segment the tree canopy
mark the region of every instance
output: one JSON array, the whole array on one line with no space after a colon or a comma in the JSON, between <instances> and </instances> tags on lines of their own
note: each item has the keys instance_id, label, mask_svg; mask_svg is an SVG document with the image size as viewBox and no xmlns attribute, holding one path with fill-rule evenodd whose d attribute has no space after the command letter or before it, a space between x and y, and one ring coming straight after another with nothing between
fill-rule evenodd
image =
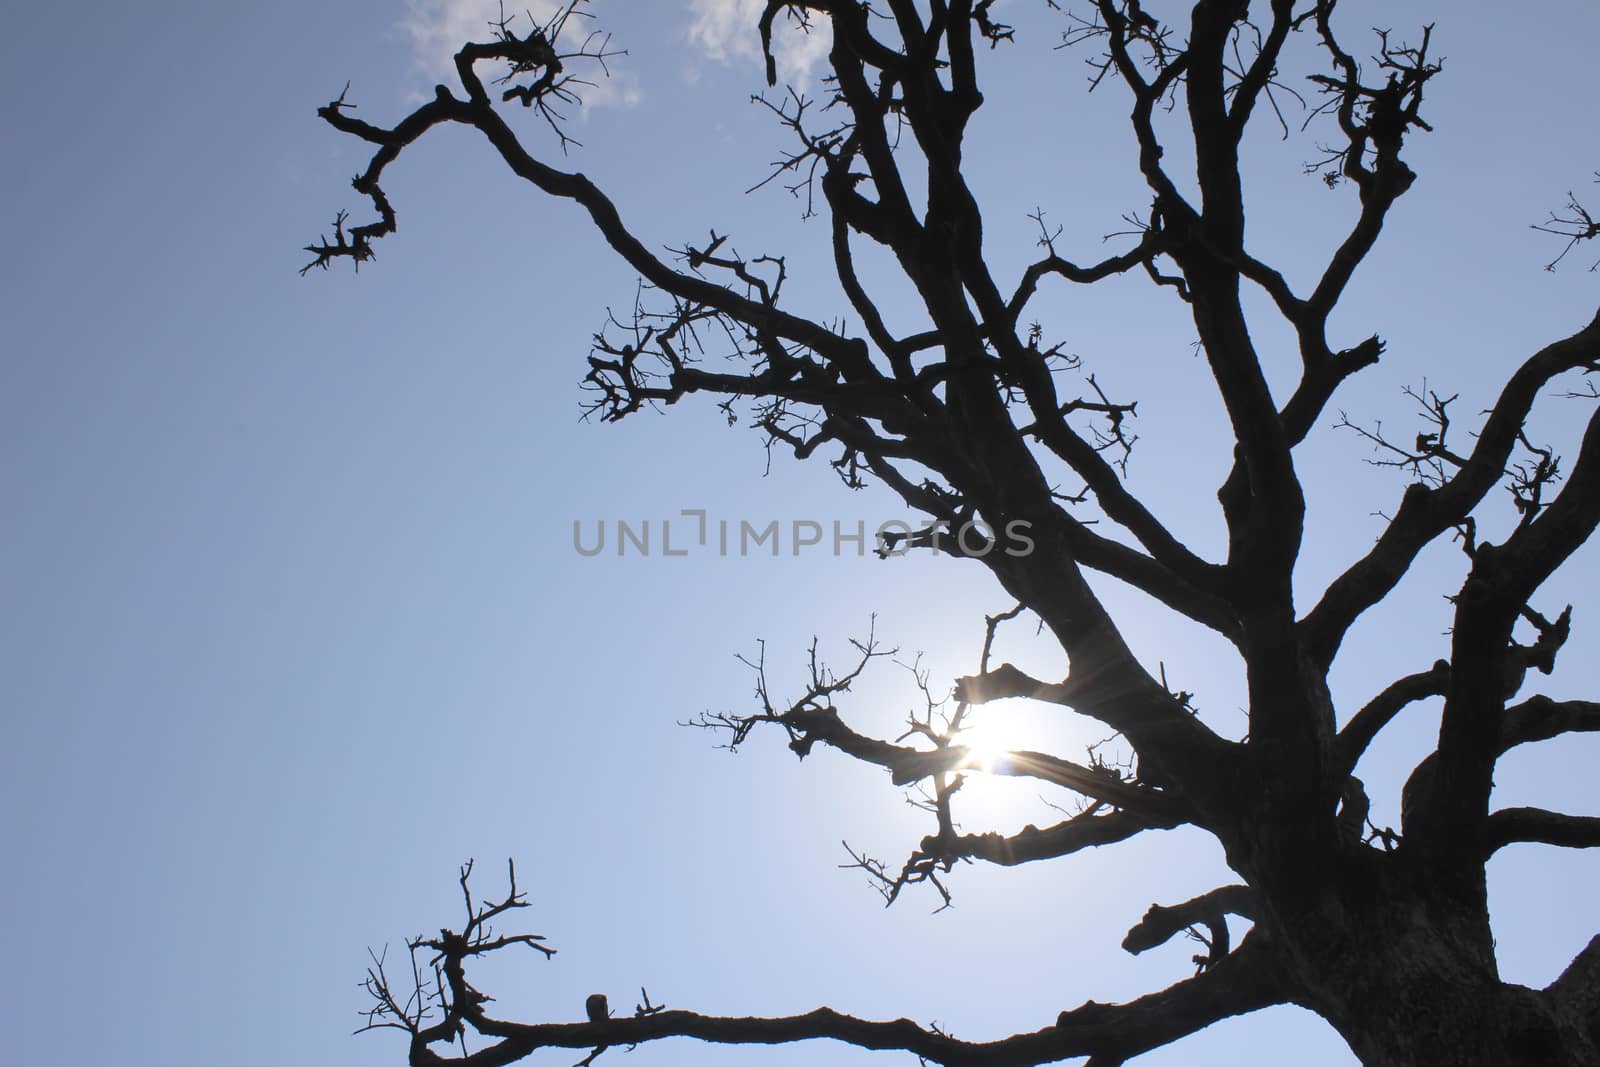
<instances>
[{"instance_id":1,"label":"tree canopy","mask_svg":"<svg viewBox=\"0 0 1600 1067\"><path fill-rule=\"evenodd\" d=\"M742 253L727 235L653 250L596 182L564 165L565 114L617 53L578 0L540 22L505 20L455 54L455 79L390 127L357 118L344 94L318 111L328 126L375 146L355 185L372 212L312 244L306 270L369 261L398 218L382 182L407 148L441 127L469 127L538 195L573 202L642 284L637 301L596 335L582 382L589 416L609 423L702 394L800 460L822 455L848 487L884 486L925 520L920 528L880 536L882 554L929 548L986 568L1015 607L988 617L978 670L952 684L917 675L927 701L900 737L875 737L852 726L845 693L887 650L866 635L853 662L834 670L815 657L798 699L779 698L756 659L757 706L697 720L735 747L773 733L802 758L823 747L886 770L895 786L916 786L933 826L901 864L850 855L892 902L914 886L947 900L958 863L1034 864L1182 825L1213 835L1239 879L1193 899L1153 905L1121 942L1135 954L1191 930L1201 946L1193 977L1124 1004L1083 1003L1016 1035L975 1042L906 1019L872 1022L829 1007L794 1016L731 1018L642 1002L626 1014L591 996L581 1023L499 1019L467 973L479 956L544 939L493 925L525 905L513 872L504 896L480 897L463 869L461 928L414 940L405 973L373 967L371 1023L408 1032L411 1063L508 1064L549 1046L601 1051L676 1036L745 1045L827 1038L947 1064L1120 1063L1226 1018L1285 1003L1322 1015L1367 1063L1600 1063L1600 936L1542 991L1501 981L1489 922L1485 862L1508 844L1600 845L1600 817L1491 803L1497 761L1518 747L1600 728L1600 704L1539 693L1576 621L1565 596L1544 587L1600 523L1600 415L1591 416L1571 457L1541 435L1534 408L1551 394L1600 399L1587 374L1600 369L1600 313L1518 358L1488 410L1464 416L1442 390L1413 388L1422 428L1402 436L1339 410L1340 387L1385 355L1381 336L1336 318L1343 298L1417 176L1406 157L1410 140L1431 129L1425 99L1443 70L1430 26L1406 34L1345 26L1335 0L1044 3L996 11L994 0L768 0L756 24L771 92L757 99L793 139L768 178L794 191L825 232L841 305L817 311L791 305L787 258ZM1085 260L1041 210L1036 260L1008 275L985 249L985 220L1016 205L984 203L968 177L968 135L994 107L1030 108L1077 85L1037 86L1035 100L985 102L985 77L1023 34L1054 34L1067 53L1088 59L1091 87L1124 100L1142 188L1108 254ZM1219 553L1196 550L1140 491L1130 471L1137 400L1098 377L1042 319L1058 287L1089 287L1121 275L1144 275L1151 301L1177 301L1190 319L1232 450L1216 496L1225 537ZM1246 132L1262 128L1318 138L1308 170L1345 198L1346 228L1305 278L1262 257L1247 230ZM1352 545L1329 582L1304 580L1307 498L1301 450L1316 427L1341 426L1408 478L1373 544ZM1448 591L1449 655L1375 684L1354 706L1336 700L1328 681L1351 632L1403 585L1423 551L1446 541L1459 546L1458 585ZM1230 645L1246 677L1247 725L1236 737L1197 714L1192 695L1135 654L1102 589L1126 586ZM978 752L968 725L976 710L1001 701L1037 701L1100 722L1128 755ZM1374 825L1361 758L1386 726L1428 701L1440 707L1437 745L1404 779L1401 825ZM976 773L1032 778L1079 800L1056 824L1010 834L965 832L960 791ZM1071 663L1063 678L1041 678L992 654L998 632L1024 615L1052 637ZM826 76L813 92L779 89L774 37L787 31L826 39ZM1600 231L1578 195L1542 225L1558 241L1552 267ZM886 303L888 269L915 297L916 325Z\"/></svg>"}]
</instances>

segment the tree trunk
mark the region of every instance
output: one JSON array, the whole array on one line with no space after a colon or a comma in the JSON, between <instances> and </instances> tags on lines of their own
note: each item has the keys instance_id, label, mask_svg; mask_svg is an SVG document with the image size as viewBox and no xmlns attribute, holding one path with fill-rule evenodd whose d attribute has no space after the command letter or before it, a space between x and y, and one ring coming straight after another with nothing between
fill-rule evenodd
<instances>
[{"instance_id":1,"label":"tree trunk","mask_svg":"<svg viewBox=\"0 0 1600 1067\"><path fill-rule=\"evenodd\" d=\"M1600 1049L1581 1021L1565 1017L1546 997L1529 988L1496 982L1464 984L1461 975L1422 977L1400 950L1386 947L1371 954L1374 961L1388 961L1395 973L1405 973L1408 983L1389 982L1348 1001L1330 1020L1367 1067L1447 1067L1451 1065L1492 1065L1496 1067L1600 1066Z\"/></svg>"},{"instance_id":2,"label":"tree trunk","mask_svg":"<svg viewBox=\"0 0 1600 1067\"><path fill-rule=\"evenodd\" d=\"M1557 995L1499 981L1482 884L1456 886L1463 891L1441 899L1436 882L1425 896L1391 885L1381 900L1324 902L1315 916L1302 913L1295 925L1310 936L1291 936L1289 950L1305 998L1302 1003L1331 1022L1367 1067L1448 1067L1452 1065L1491 1065L1495 1067L1600 1067L1600 1029L1580 1005L1594 998Z\"/></svg>"}]
</instances>

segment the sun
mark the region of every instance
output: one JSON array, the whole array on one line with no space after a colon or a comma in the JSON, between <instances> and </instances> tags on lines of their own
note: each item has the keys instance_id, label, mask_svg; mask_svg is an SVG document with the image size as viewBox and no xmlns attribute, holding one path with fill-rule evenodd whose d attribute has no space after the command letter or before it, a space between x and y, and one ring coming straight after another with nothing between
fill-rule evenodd
<instances>
[{"instance_id":1,"label":"sun","mask_svg":"<svg viewBox=\"0 0 1600 1067\"><path fill-rule=\"evenodd\" d=\"M1014 721L1001 714L989 713L979 718L967 720L957 735L957 742L967 748L968 753L967 768L992 774L1010 762L1014 752L1022 748L1023 740Z\"/></svg>"}]
</instances>

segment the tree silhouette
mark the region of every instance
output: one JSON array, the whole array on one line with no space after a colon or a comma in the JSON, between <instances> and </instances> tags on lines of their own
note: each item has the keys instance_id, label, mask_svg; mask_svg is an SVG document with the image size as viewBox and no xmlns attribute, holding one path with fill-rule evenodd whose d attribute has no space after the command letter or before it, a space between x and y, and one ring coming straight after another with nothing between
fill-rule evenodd
<instances>
[{"instance_id":1,"label":"tree silhouette","mask_svg":"<svg viewBox=\"0 0 1600 1067\"><path fill-rule=\"evenodd\" d=\"M343 94L318 112L331 127L377 146L354 188L370 199L377 218L352 228L341 214L305 269L368 260L397 217L379 182L404 149L440 125L477 129L515 174L547 196L574 201L643 283L634 311L597 335L584 380L589 414L608 421L704 392L802 459L822 450L847 486L879 481L927 519L924 528L884 539L883 551L926 545L980 560L1018 607L989 619L981 666L894 741L857 733L835 704L882 649L869 637L843 674L813 660L808 690L794 703L772 700L758 661L759 708L699 720L735 745L772 726L802 758L819 744L888 770L896 784L922 783L935 827L899 868L854 855L891 901L913 883L947 893L944 876L963 860L1022 865L1184 824L1214 835L1241 882L1147 912L1122 943L1135 954L1189 930L1203 946L1193 977L1125 1004L1084 1003L1031 1032L975 1043L911 1021L868 1022L826 1007L793 1017L725 1018L642 1002L619 1016L596 994L582 1022L526 1023L496 1019L465 973L473 958L540 938L495 934L491 922L524 904L513 873L504 899L475 902L464 868L465 926L414 942L403 982L373 961L371 1024L409 1032L411 1063L507 1064L545 1047L603 1050L674 1036L748 1045L826 1038L946 1064L1119 1063L1228 1017L1287 1002L1316 1011L1370 1064L1600 1063L1600 936L1542 991L1500 981L1488 914L1485 862L1515 841L1576 848L1600 844L1600 819L1531 808L1490 809L1495 762L1514 747L1600 727L1600 704L1528 693L1529 669L1550 673L1573 614L1534 606L1543 582L1589 538L1600 518L1600 414L1569 464L1528 429L1536 398L1561 376L1600 370L1600 319L1526 357L1468 436L1456 429L1449 397L1414 391L1427 425L1409 443L1339 417L1411 479L1373 546L1356 549L1326 588L1295 587L1307 511L1295 454L1347 378L1381 359L1376 335L1341 348L1329 320L1415 175L1402 156L1440 67L1427 28L1408 41L1380 31L1371 60L1359 61L1335 22L1337 0L1197 0L1177 23L1133 0L1054 4L1064 43L1090 53L1093 84L1122 83L1148 205L1114 254L1093 263L1070 259L1039 214L1041 256L1011 282L997 276L983 253L983 213L963 171L963 140L980 109L983 53L1008 47L1016 30L995 20L992 0L767 0L757 25L775 86L774 26L832 35L821 93L759 97L795 140L772 174L827 220L836 277L856 327L804 315L785 305L785 258L742 255L721 235L659 255L641 242L600 187L530 151L499 107L515 103L539 113L566 148L560 113L615 53L577 1L524 34L503 20L487 43L466 44L454 59L458 79L390 128L354 118ZM1129 487L1132 402L1112 399L1092 376L1076 398L1061 390L1077 362L1030 320L1030 302L1054 279L1080 286L1142 270L1158 298L1186 304L1233 439L1232 469L1216 492L1228 538L1225 559L1197 555ZM1239 146L1251 119L1297 101L1333 142L1308 168L1354 193L1353 221L1309 286L1301 287L1248 249ZM1054 784L1083 798L1078 810L1054 825L1009 835L962 833L951 807L976 759L962 732L969 709L999 700L1039 700L1104 723L1133 753L1129 764L1019 751L986 769ZM1336 708L1327 677L1352 626L1395 591L1426 546L1457 540L1465 576L1450 603L1450 656L1380 687L1361 707ZM1246 672L1249 729L1241 740L1220 736L1134 654L1088 577L1127 585L1228 641ZM1374 827L1358 764L1373 739L1412 704L1443 700L1437 746L1405 781L1401 827ZM1025 611L1061 644L1072 669L1053 682L989 660L997 628ZM927 328L905 336L892 330L857 255L864 241L888 254L917 295ZM1245 302L1255 289L1298 348L1296 378L1284 397L1271 390ZM1545 225L1575 246L1598 233L1577 197ZM1290 40L1308 40L1322 67L1291 79L1279 66ZM1175 174L1162 136L1181 128L1194 173ZM1230 938L1228 915L1250 920L1242 938Z\"/></svg>"}]
</instances>

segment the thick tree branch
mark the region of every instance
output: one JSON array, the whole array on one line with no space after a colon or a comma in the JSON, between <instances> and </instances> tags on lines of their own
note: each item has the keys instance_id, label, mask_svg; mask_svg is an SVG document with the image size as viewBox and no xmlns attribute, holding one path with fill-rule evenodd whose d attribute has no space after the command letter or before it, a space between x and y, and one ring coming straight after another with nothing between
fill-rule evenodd
<instances>
[{"instance_id":1,"label":"thick tree branch","mask_svg":"<svg viewBox=\"0 0 1600 1067\"><path fill-rule=\"evenodd\" d=\"M1256 893L1245 885L1232 885L1215 889L1183 903L1170 906L1152 905L1138 924L1129 931L1121 945L1128 953L1137 954L1165 943L1178 933L1198 923L1221 923L1225 914L1233 914L1254 919L1256 912Z\"/></svg>"},{"instance_id":2,"label":"thick tree branch","mask_svg":"<svg viewBox=\"0 0 1600 1067\"><path fill-rule=\"evenodd\" d=\"M1489 815L1486 824L1484 855L1488 856L1508 845L1516 843L1536 843L1575 848L1600 847L1600 817L1571 815L1530 807L1518 807L1498 810Z\"/></svg>"},{"instance_id":3,"label":"thick tree branch","mask_svg":"<svg viewBox=\"0 0 1600 1067\"><path fill-rule=\"evenodd\" d=\"M1590 420L1578 458L1561 493L1531 520L1523 523L1500 545L1480 544L1473 550L1471 571L1457 598L1452 637L1452 671L1442 715L1435 787L1425 797L1417 822L1428 833L1430 847L1452 848L1462 858L1470 857L1488 808L1495 762L1503 750L1504 702L1520 685L1530 661L1547 671L1570 623L1566 612L1557 623L1541 622L1541 641L1549 640L1543 656L1514 644L1511 638L1516 621L1528 614L1528 600L1550 574L1592 535L1600 519L1600 415L1598 411Z\"/></svg>"},{"instance_id":4,"label":"thick tree branch","mask_svg":"<svg viewBox=\"0 0 1600 1067\"><path fill-rule=\"evenodd\" d=\"M1585 543L1600 524L1600 411L1590 418L1580 449L1558 496L1521 524L1493 553L1497 583L1503 596L1520 611L1544 581ZM1479 556L1491 546L1479 546Z\"/></svg>"},{"instance_id":5,"label":"thick tree branch","mask_svg":"<svg viewBox=\"0 0 1600 1067\"><path fill-rule=\"evenodd\" d=\"M1120 842L1149 829L1172 829L1181 823L1173 816L1145 815L1129 810L1102 814L1086 812L1042 829L1030 824L1012 836L995 833L957 835L953 837L929 836L920 845L919 856L945 862L963 859L979 859L1002 866L1014 866L1036 861L1063 857L1085 849Z\"/></svg>"},{"instance_id":6,"label":"thick tree branch","mask_svg":"<svg viewBox=\"0 0 1600 1067\"><path fill-rule=\"evenodd\" d=\"M1600 732L1600 703L1580 700L1556 701L1542 695L1535 695L1517 705L1507 708L1503 717L1500 742L1502 753L1520 744L1548 740L1569 732Z\"/></svg>"}]
</instances>

